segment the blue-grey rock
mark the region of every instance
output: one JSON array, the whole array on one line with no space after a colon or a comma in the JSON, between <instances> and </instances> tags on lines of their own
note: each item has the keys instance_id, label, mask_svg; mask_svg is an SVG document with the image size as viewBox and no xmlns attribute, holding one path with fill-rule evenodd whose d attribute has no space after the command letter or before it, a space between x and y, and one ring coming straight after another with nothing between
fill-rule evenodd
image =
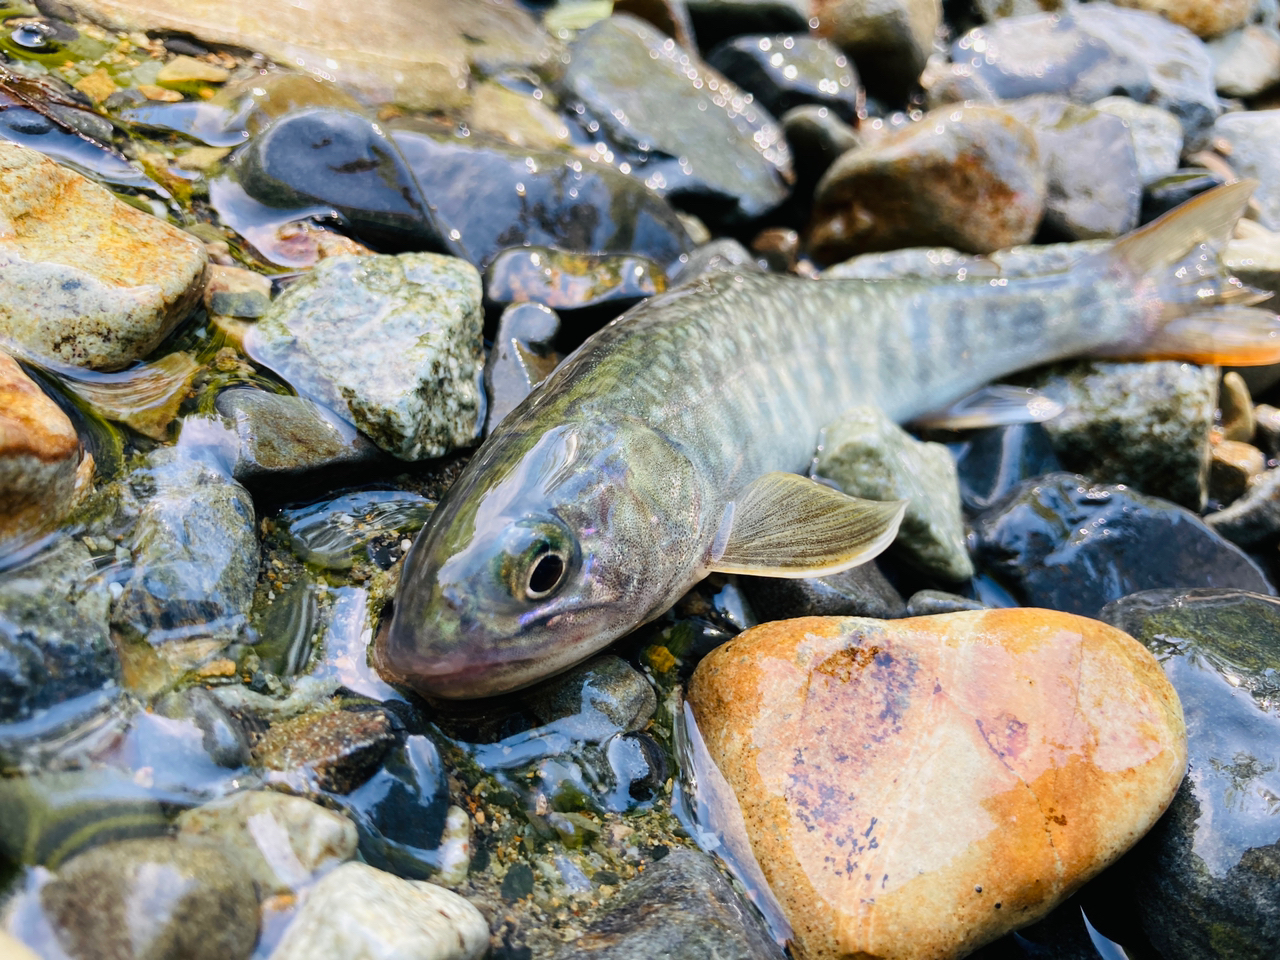
<instances>
[{"instance_id":1,"label":"blue-grey rock","mask_svg":"<svg viewBox=\"0 0 1280 960\"><path fill-rule=\"evenodd\" d=\"M1144 184L1175 172L1178 168L1183 145L1182 126L1173 114L1162 108L1138 102L1127 97L1105 97L1093 104L1094 109L1119 117L1128 125L1135 151L1139 178Z\"/></svg>"},{"instance_id":2,"label":"blue-grey rock","mask_svg":"<svg viewBox=\"0 0 1280 960\"><path fill-rule=\"evenodd\" d=\"M643 729L656 712L657 700L653 688L645 677L619 657L607 655L597 657L546 683L539 685L526 696L529 711L540 724L547 724L578 717L572 724L594 731L608 723L618 731L625 732ZM594 739L605 739L593 732Z\"/></svg>"},{"instance_id":3,"label":"blue-grey rock","mask_svg":"<svg viewBox=\"0 0 1280 960\"><path fill-rule=\"evenodd\" d=\"M561 358L554 350L553 341L560 329L560 319L553 309L541 303L522 302L510 304L502 313L485 365L485 383L488 400L486 435L499 423L543 380L550 374Z\"/></svg>"},{"instance_id":4,"label":"blue-grey rock","mask_svg":"<svg viewBox=\"0 0 1280 960\"><path fill-rule=\"evenodd\" d=\"M1019 603L1093 617L1105 604L1136 591L1166 587L1223 587L1275 594L1258 564L1209 528L1195 514L1169 502L1130 491L1124 487L1096 484L1076 474L1056 473L1024 482L974 520L970 552L979 571L989 573L1010 590Z\"/></svg>"},{"instance_id":5,"label":"blue-grey rock","mask_svg":"<svg viewBox=\"0 0 1280 960\"><path fill-rule=\"evenodd\" d=\"M977 513L985 510L1020 483L1028 479L1061 470L1061 466L1042 422L989 428L970 432L964 439L949 445L956 462L962 501L966 510Z\"/></svg>"},{"instance_id":6,"label":"blue-grey rock","mask_svg":"<svg viewBox=\"0 0 1280 960\"><path fill-rule=\"evenodd\" d=\"M788 111L802 105L824 106L849 123L857 122L858 100L858 77L848 59L827 40L806 35L739 36L718 46L707 57L707 63L754 97L773 116L780 117Z\"/></svg>"},{"instance_id":7,"label":"blue-grey rock","mask_svg":"<svg viewBox=\"0 0 1280 960\"><path fill-rule=\"evenodd\" d=\"M860 145L862 141L858 131L847 123L831 107L809 105L797 106L783 114L780 121L792 154L796 180L790 205L802 205L810 202L814 189L824 173L841 154Z\"/></svg>"},{"instance_id":8,"label":"blue-grey rock","mask_svg":"<svg viewBox=\"0 0 1280 960\"><path fill-rule=\"evenodd\" d=\"M308 563L327 570L349 570L362 551L377 539L393 535L398 542L421 528L431 513L434 503L419 494L402 490L364 490L342 495L306 506L286 509L279 514L278 522L286 529L291 547L297 556Z\"/></svg>"},{"instance_id":9,"label":"blue-grey rock","mask_svg":"<svg viewBox=\"0 0 1280 960\"><path fill-rule=\"evenodd\" d=\"M736 86L645 22L623 15L602 20L581 33L570 49L571 60L562 81L565 99L581 104L589 118L622 148L632 153L628 168L649 187L705 218L727 223L755 220L784 201L792 176L790 155L779 126L767 112L753 104Z\"/></svg>"},{"instance_id":10,"label":"blue-grey rock","mask_svg":"<svg viewBox=\"0 0 1280 960\"><path fill-rule=\"evenodd\" d=\"M1258 179L1259 185L1252 196L1260 208L1259 223L1271 230L1280 230L1280 110L1264 110L1225 114L1214 124L1212 136L1215 140L1222 139L1230 148L1230 164L1238 175Z\"/></svg>"},{"instance_id":11,"label":"blue-grey rock","mask_svg":"<svg viewBox=\"0 0 1280 960\"><path fill-rule=\"evenodd\" d=\"M973 610L989 609L988 605L980 601L938 590L927 589L918 591L909 598L906 609L906 616L912 617Z\"/></svg>"},{"instance_id":12,"label":"blue-grey rock","mask_svg":"<svg viewBox=\"0 0 1280 960\"><path fill-rule=\"evenodd\" d=\"M742 592L762 621L779 620L805 616L857 616L881 619L893 619L905 615L906 607L902 597L884 575L876 563L870 562L827 577L796 579L740 576L739 581Z\"/></svg>"},{"instance_id":13,"label":"blue-grey rock","mask_svg":"<svg viewBox=\"0 0 1280 960\"><path fill-rule=\"evenodd\" d=\"M349 420L381 449L403 460L416 460L439 456L474 441L483 422L484 406L478 383L484 361L481 346L481 281L474 267L460 259L427 253L388 256L327 258L275 299L269 312L250 329L245 348L254 359L277 372L299 391Z\"/></svg>"},{"instance_id":14,"label":"blue-grey rock","mask_svg":"<svg viewBox=\"0 0 1280 960\"><path fill-rule=\"evenodd\" d=\"M1280 738L1280 604L1276 599L1240 591L1169 589L1136 593L1106 606L1098 616L1143 642L1157 657L1182 701L1188 737L1189 773L1164 817L1130 857L1131 881L1142 926L1162 957L1172 960L1258 960L1272 957L1280 940L1280 905L1275 894L1280 865L1280 778L1274 758Z\"/></svg>"},{"instance_id":15,"label":"blue-grey rock","mask_svg":"<svg viewBox=\"0 0 1280 960\"><path fill-rule=\"evenodd\" d=\"M1226 539L1243 547L1259 547L1280 532L1280 470L1272 469L1265 472L1248 488L1242 497L1228 506L1205 517L1205 523Z\"/></svg>"},{"instance_id":16,"label":"blue-grey rock","mask_svg":"<svg viewBox=\"0 0 1280 960\"><path fill-rule=\"evenodd\" d=\"M706 274L719 271L738 271L743 270L760 272L761 268L752 253L736 240L728 237L721 237L695 248L676 275L679 282L683 283Z\"/></svg>"}]
</instances>

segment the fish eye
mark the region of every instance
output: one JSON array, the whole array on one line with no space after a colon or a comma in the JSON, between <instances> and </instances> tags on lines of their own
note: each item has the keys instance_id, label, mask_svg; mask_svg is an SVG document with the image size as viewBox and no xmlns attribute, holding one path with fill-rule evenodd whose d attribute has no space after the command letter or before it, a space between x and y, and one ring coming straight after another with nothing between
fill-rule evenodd
<instances>
[{"instance_id":1,"label":"fish eye","mask_svg":"<svg viewBox=\"0 0 1280 960\"><path fill-rule=\"evenodd\" d=\"M549 545L535 557L529 569L524 591L527 599L540 600L552 594L562 583L567 569L566 560L562 553L553 549Z\"/></svg>"}]
</instances>

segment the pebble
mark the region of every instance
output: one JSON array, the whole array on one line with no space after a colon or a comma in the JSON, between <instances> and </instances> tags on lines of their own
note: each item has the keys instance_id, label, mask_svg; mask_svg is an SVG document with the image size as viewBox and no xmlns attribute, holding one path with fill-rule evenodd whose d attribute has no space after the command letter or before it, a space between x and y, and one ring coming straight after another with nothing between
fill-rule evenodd
<instances>
[{"instance_id":1,"label":"pebble","mask_svg":"<svg viewBox=\"0 0 1280 960\"><path fill-rule=\"evenodd\" d=\"M203 294L203 303L208 313L247 319L256 319L262 316L270 305L271 295L271 280L262 274L241 268L212 264L209 268L207 281Z\"/></svg>"},{"instance_id":2,"label":"pebble","mask_svg":"<svg viewBox=\"0 0 1280 960\"><path fill-rule=\"evenodd\" d=\"M1063 413L1043 424L1062 466L1106 483L1123 483L1198 511L1205 504L1210 454L1209 443L1217 400L1218 373L1212 368L1174 362L1126 363L1087 361L1032 378L1030 384L1065 407Z\"/></svg>"},{"instance_id":3,"label":"pebble","mask_svg":"<svg viewBox=\"0 0 1280 960\"><path fill-rule=\"evenodd\" d=\"M1022 603L1091 616L1107 603L1139 590L1176 586L1231 587L1269 594L1275 592L1255 562L1189 511L1168 502L1129 491L1126 487L1095 484L1075 474L1055 473L1020 484L973 522L972 556L978 569L996 576Z\"/></svg>"},{"instance_id":4,"label":"pebble","mask_svg":"<svg viewBox=\"0 0 1280 960\"><path fill-rule=\"evenodd\" d=\"M360 9L360 29L352 30L349 10L339 7L304 9L287 0L72 0L66 5L93 19L125 30L177 32L210 44L255 50L279 62L350 87L372 103L395 102L411 109L433 110L459 106L467 101L467 80L474 66L488 72L548 62L554 55L555 45L536 21L517 6L486 0L461 6L446 0L369 0Z\"/></svg>"},{"instance_id":5,"label":"pebble","mask_svg":"<svg viewBox=\"0 0 1280 960\"><path fill-rule=\"evenodd\" d=\"M662 266L643 257L631 255L571 253L549 247L527 246L503 250L491 262L486 270L484 287L486 300L500 306L519 301L540 302L564 315L569 311L595 310L610 319L641 300L667 290L667 276Z\"/></svg>"},{"instance_id":6,"label":"pebble","mask_svg":"<svg viewBox=\"0 0 1280 960\"><path fill-rule=\"evenodd\" d=\"M783 960L784 952L774 943L750 907L744 903L708 856L696 850L677 849L646 869L643 875L627 884L609 904L607 912L578 939L553 955L556 960L587 957L611 960L650 960L656 956L669 960L702 960L709 957L731 957L737 960Z\"/></svg>"},{"instance_id":7,"label":"pebble","mask_svg":"<svg viewBox=\"0 0 1280 960\"><path fill-rule=\"evenodd\" d=\"M486 436L540 383L553 371L560 358L551 345L560 328L560 318L550 307L540 303L521 302L511 304L501 314L493 344L486 359L485 384L488 403Z\"/></svg>"},{"instance_id":8,"label":"pebble","mask_svg":"<svg viewBox=\"0 0 1280 960\"><path fill-rule=\"evenodd\" d=\"M156 716L190 722L199 730L202 749L212 762L221 767L233 770L249 765L250 757L249 740L242 718L236 716L222 706L208 688L201 686L191 686L161 697L155 704L153 709Z\"/></svg>"},{"instance_id":9,"label":"pebble","mask_svg":"<svg viewBox=\"0 0 1280 960\"><path fill-rule=\"evenodd\" d=\"M864 407L850 411L823 430L815 465L816 474L832 481L847 495L874 500L909 500L899 533L890 549L921 569L951 581L968 580L975 572L966 550L956 466L949 451L941 444L919 442L875 407Z\"/></svg>"},{"instance_id":10,"label":"pebble","mask_svg":"<svg viewBox=\"0 0 1280 960\"><path fill-rule=\"evenodd\" d=\"M565 101L579 101L605 134L634 154L632 174L661 195L671 197L700 216L728 223L758 218L783 201L792 176L790 155L780 128L767 112L755 106L735 85L644 22L622 14L602 20L581 33L570 49L571 59L561 84Z\"/></svg>"},{"instance_id":11,"label":"pebble","mask_svg":"<svg viewBox=\"0 0 1280 960\"><path fill-rule=\"evenodd\" d=\"M863 0L812 0L811 6L816 22L812 27L817 34L830 40L853 59L871 94L895 102L905 99L906 94L913 90L932 48L942 13L941 0L886 0L882 3Z\"/></svg>"},{"instance_id":12,"label":"pebble","mask_svg":"<svg viewBox=\"0 0 1280 960\"><path fill-rule=\"evenodd\" d=\"M690 253L676 276L680 282L687 282L697 277L720 271L736 272L743 271L761 272L761 268L752 253L738 241L728 237L718 238L700 246Z\"/></svg>"},{"instance_id":13,"label":"pebble","mask_svg":"<svg viewBox=\"0 0 1280 960\"><path fill-rule=\"evenodd\" d=\"M1204 520L1209 527L1227 540L1242 547L1256 548L1280 532L1280 470L1266 470L1245 492L1239 499L1222 509L1206 516Z\"/></svg>"},{"instance_id":14,"label":"pebble","mask_svg":"<svg viewBox=\"0 0 1280 960\"><path fill-rule=\"evenodd\" d=\"M186 315L202 291L207 257L203 245L194 237L119 200L105 188L30 149L0 139L0 220L6 224L0 243L0 335L10 337L28 351L69 364L103 370L118 370L150 353ZM75 232L65 229L68 222L77 224Z\"/></svg>"},{"instance_id":15,"label":"pebble","mask_svg":"<svg viewBox=\"0 0 1280 960\"><path fill-rule=\"evenodd\" d=\"M725 42L707 54L707 63L741 88L749 92L773 117L780 117L791 109L807 104L827 108L846 122L857 123L859 81L856 72L843 54L827 40L808 36L777 35L773 36L746 35Z\"/></svg>"},{"instance_id":16,"label":"pebble","mask_svg":"<svg viewBox=\"0 0 1280 960\"><path fill-rule=\"evenodd\" d=\"M0 555L55 527L88 492L92 484L94 464L93 456L85 451L70 419L37 385L9 355L0 352Z\"/></svg>"},{"instance_id":17,"label":"pebble","mask_svg":"<svg viewBox=\"0 0 1280 960\"><path fill-rule=\"evenodd\" d=\"M1166 960L1265 960L1280 940L1280 920L1274 906L1275 873L1280 842L1280 813L1271 800L1280 790L1274 757L1280 730L1280 702L1275 677L1280 665L1274 639L1280 632L1280 604L1275 599L1241 591L1169 589L1139 593L1110 604L1099 616L1134 635L1154 653L1182 700L1186 719L1190 770L1168 812L1134 854L1129 886L1137 898L1137 914L1148 937Z\"/></svg>"},{"instance_id":18,"label":"pebble","mask_svg":"<svg viewBox=\"0 0 1280 960\"><path fill-rule=\"evenodd\" d=\"M824 577L796 579L786 578L739 577L741 588L751 607L764 620L780 620L803 616L858 616L891 619L903 616L906 610L904 600L875 562L871 561L840 573Z\"/></svg>"},{"instance_id":19,"label":"pebble","mask_svg":"<svg viewBox=\"0 0 1280 960\"><path fill-rule=\"evenodd\" d=\"M198 838L211 842L236 859L252 878L262 896L293 893L318 873L355 856L357 841L356 827L350 820L305 799L265 790L247 790L218 799L180 813L176 822L180 838Z\"/></svg>"},{"instance_id":20,"label":"pebble","mask_svg":"<svg viewBox=\"0 0 1280 960\"><path fill-rule=\"evenodd\" d=\"M1133 137L1126 134L1124 121L1108 113L1072 103L1059 95L1042 95L1004 102L1001 107L1032 130L1045 171L1048 190L1044 210L1043 227L1063 240L1083 240L1119 237L1137 226L1142 190Z\"/></svg>"},{"instance_id":21,"label":"pebble","mask_svg":"<svg viewBox=\"0 0 1280 960\"><path fill-rule=\"evenodd\" d=\"M1066 4L1066 0L975 0L975 8L985 22L1007 17L1024 16L1048 11L1052 12L1062 9Z\"/></svg>"},{"instance_id":22,"label":"pebble","mask_svg":"<svg viewBox=\"0 0 1280 960\"><path fill-rule=\"evenodd\" d=\"M1275 28L1254 24L1246 24L1243 28L1210 41L1207 46L1214 62L1214 82L1219 93L1226 97L1251 98L1263 93L1280 82L1280 33Z\"/></svg>"},{"instance_id":23,"label":"pebble","mask_svg":"<svg viewBox=\"0 0 1280 960\"><path fill-rule=\"evenodd\" d=\"M816 189L808 249L815 259L827 264L863 252L909 246L945 245L969 252L983 253L1031 241L1045 208L1046 184L1033 133L1005 112L984 106L956 106L934 111L872 143L843 153L823 176Z\"/></svg>"},{"instance_id":24,"label":"pebble","mask_svg":"<svg viewBox=\"0 0 1280 960\"><path fill-rule=\"evenodd\" d=\"M274 960L310 960L319 956L341 960L397 960L411 957L417 960L478 960L489 947L489 928L482 914L463 897L430 883L402 879L358 862L349 862L326 875L311 890L270 957Z\"/></svg>"},{"instance_id":25,"label":"pebble","mask_svg":"<svg viewBox=\"0 0 1280 960\"><path fill-rule=\"evenodd\" d=\"M1045 610L1015 609L956 613L913 620L810 618L757 626L714 651L695 669L688 696L708 751L738 798L756 858L793 927L799 956L957 957L1049 912L1065 895L1118 857L1159 818L1181 781L1186 765L1185 729L1177 696L1151 655L1124 633L1091 620Z\"/></svg>"},{"instance_id":26,"label":"pebble","mask_svg":"<svg viewBox=\"0 0 1280 960\"><path fill-rule=\"evenodd\" d=\"M97 958L146 958L181 957L193 960L239 960L250 956L258 932L258 904L252 879L234 859L215 845L158 838L128 840L97 847L67 862L37 894L62 949L74 960Z\"/></svg>"},{"instance_id":27,"label":"pebble","mask_svg":"<svg viewBox=\"0 0 1280 960\"><path fill-rule=\"evenodd\" d=\"M1194 197L1226 182L1223 176L1203 168L1189 167L1177 169L1174 173L1145 184L1141 219L1145 223L1155 219ZM1231 240L1228 243L1228 249L1237 241Z\"/></svg>"},{"instance_id":28,"label":"pebble","mask_svg":"<svg viewBox=\"0 0 1280 960\"><path fill-rule=\"evenodd\" d=\"M1280 410L1268 404L1259 404L1252 410L1255 422L1255 439L1262 449L1270 455L1275 457L1280 451Z\"/></svg>"},{"instance_id":29,"label":"pebble","mask_svg":"<svg viewBox=\"0 0 1280 960\"><path fill-rule=\"evenodd\" d=\"M1249 442L1253 440L1256 427L1253 403L1249 389L1240 373L1232 370L1223 374L1219 390L1218 402L1220 407L1223 439L1234 441Z\"/></svg>"},{"instance_id":30,"label":"pebble","mask_svg":"<svg viewBox=\"0 0 1280 960\"><path fill-rule=\"evenodd\" d=\"M538 723L545 725L558 721L571 721L559 725L563 731L575 726L581 728L575 735L583 738L604 740L609 734L601 735L601 728L605 726L624 732L644 730L657 709L657 700L653 688L645 677L618 656L606 655L595 658L537 687L525 698L530 712Z\"/></svg>"},{"instance_id":31,"label":"pebble","mask_svg":"<svg viewBox=\"0 0 1280 960\"><path fill-rule=\"evenodd\" d=\"M1103 98L1092 105L1094 109L1120 118L1128 125L1134 146L1139 179L1144 184L1175 172L1178 168L1184 140L1182 128L1177 117L1165 109L1136 101L1128 97L1117 96Z\"/></svg>"},{"instance_id":32,"label":"pebble","mask_svg":"<svg viewBox=\"0 0 1280 960\"><path fill-rule=\"evenodd\" d=\"M909 617L926 616L939 614L988 609L988 605L980 601L938 590L926 589L915 592L908 600L905 615Z\"/></svg>"},{"instance_id":33,"label":"pebble","mask_svg":"<svg viewBox=\"0 0 1280 960\"><path fill-rule=\"evenodd\" d=\"M1116 0L1117 5L1156 13L1204 38L1217 36L1243 26L1255 6L1253 0L1155 0Z\"/></svg>"},{"instance_id":34,"label":"pebble","mask_svg":"<svg viewBox=\"0 0 1280 960\"><path fill-rule=\"evenodd\" d=\"M613 0L612 12L629 14L637 18L648 22L668 36L672 37L679 46L689 50L698 48L686 0Z\"/></svg>"},{"instance_id":35,"label":"pebble","mask_svg":"<svg viewBox=\"0 0 1280 960\"><path fill-rule=\"evenodd\" d=\"M1265 453L1248 443L1230 440L1223 440L1213 446L1210 470L1209 489L1211 497L1220 504L1230 504L1244 494L1250 482L1263 473L1267 465Z\"/></svg>"},{"instance_id":36,"label":"pebble","mask_svg":"<svg viewBox=\"0 0 1280 960\"><path fill-rule=\"evenodd\" d=\"M477 271L463 260L427 253L390 256L328 258L277 297L270 310L251 330L245 343L250 355L285 378L295 388L348 419L381 449L405 461L436 457L473 442L484 419L478 380L484 362L481 347L481 283Z\"/></svg>"},{"instance_id":37,"label":"pebble","mask_svg":"<svg viewBox=\"0 0 1280 960\"><path fill-rule=\"evenodd\" d=\"M156 85L178 89L192 85L225 83L230 77L230 73L226 68L186 55L180 55L162 65L155 78Z\"/></svg>"},{"instance_id":38,"label":"pebble","mask_svg":"<svg viewBox=\"0 0 1280 960\"><path fill-rule=\"evenodd\" d=\"M795 271L800 249L800 238L797 231L782 227L771 227L759 232L751 241L751 250L770 272L783 273L790 273Z\"/></svg>"},{"instance_id":39,"label":"pebble","mask_svg":"<svg viewBox=\"0 0 1280 960\"><path fill-rule=\"evenodd\" d=\"M1258 178L1259 184L1252 197L1260 209L1259 222L1268 229L1274 231L1280 230L1280 110L1262 110L1227 114L1218 119L1212 130L1212 139L1223 141L1230 151L1230 163L1238 176Z\"/></svg>"},{"instance_id":40,"label":"pebble","mask_svg":"<svg viewBox=\"0 0 1280 960\"><path fill-rule=\"evenodd\" d=\"M291 780L299 773L323 790L341 794L348 793L369 779L378 768L387 752L398 738L397 727L390 713L379 707L363 709L321 708L274 723L252 748L253 761L263 769L284 774Z\"/></svg>"},{"instance_id":41,"label":"pebble","mask_svg":"<svg viewBox=\"0 0 1280 960\"><path fill-rule=\"evenodd\" d=\"M1255 221L1247 221L1248 225L1239 236L1229 240L1222 254L1224 265L1245 285L1265 291L1280 291L1280 235L1260 225ZM1262 390L1274 383L1276 374L1274 367L1248 368L1238 371L1248 384L1256 384L1259 374L1267 379L1267 383L1255 386L1251 389ZM1259 303L1259 307L1274 310L1280 303L1274 294L1270 299Z\"/></svg>"},{"instance_id":42,"label":"pebble","mask_svg":"<svg viewBox=\"0 0 1280 960\"><path fill-rule=\"evenodd\" d=\"M796 180L790 203L807 207L818 182L837 157L846 151L860 145L862 140L857 130L844 121L831 108L808 105L796 107L782 115L781 122L786 138L792 149Z\"/></svg>"},{"instance_id":43,"label":"pebble","mask_svg":"<svg viewBox=\"0 0 1280 960\"><path fill-rule=\"evenodd\" d=\"M430 515L435 504L423 496L408 490L388 490L366 489L321 500L306 506L284 509L277 516L278 523L286 529L290 547L298 557L313 566L328 570L350 570L363 551L378 540L396 533L396 540L419 529Z\"/></svg>"}]
</instances>

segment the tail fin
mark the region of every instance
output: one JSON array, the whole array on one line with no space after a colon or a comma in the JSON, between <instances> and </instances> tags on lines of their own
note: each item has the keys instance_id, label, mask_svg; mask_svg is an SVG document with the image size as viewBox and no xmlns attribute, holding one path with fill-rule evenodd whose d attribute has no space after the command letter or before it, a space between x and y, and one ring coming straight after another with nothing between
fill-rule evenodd
<instances>
[{"instance_id":1,"label":"tail fin","mask_svg":"<svg viewBox=\"0 0 1280 960\"><path fill-rule=\"evenodd\" d=\"M1137 280L1153 283L1161 310L1133 340L1112 344L1098 351L1097 355L1169 359L1240 366L1280 363L1280 319L1270 312L1250 306L1270 295L1247 287L1226 273L1220 257L1258 182L1248 178L1207 191L1117 242L1105 256L1118 259Z\"/></svg>"}]
</instances>

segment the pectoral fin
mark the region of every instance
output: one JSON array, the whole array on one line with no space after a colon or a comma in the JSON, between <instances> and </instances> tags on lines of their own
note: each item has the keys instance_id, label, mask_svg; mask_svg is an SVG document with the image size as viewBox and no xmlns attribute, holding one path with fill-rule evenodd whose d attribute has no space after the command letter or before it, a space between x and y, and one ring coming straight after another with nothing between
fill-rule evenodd
<instances>
[{"instance_id":1,"label":"pectoral fin","mask_svg":"<svg viewBox=\"0 0 1280 960\"><path fill-rule=\"evenodd\" d=\"M854 498L797 474L776 472L763 475L750 485L734 505L722 547L708 565L710 571L790 578L826 576L863 563L881 553L894 539L906 508L906 501L881 502Z\"/></svg>"},{"instance_id":2,"label":"pectoral fin","mask_svg":"<svg viewBox=\"0 0 1280 960\"><path fill-rule=\"evenodd\" d=\"M939 429L963 430L1028 423L1044 422L1063 412L1062 404L1033 389L997 384L983 387L946 408L928 413L913 420L915 426Z\"/></svg>"}]
</instances>

